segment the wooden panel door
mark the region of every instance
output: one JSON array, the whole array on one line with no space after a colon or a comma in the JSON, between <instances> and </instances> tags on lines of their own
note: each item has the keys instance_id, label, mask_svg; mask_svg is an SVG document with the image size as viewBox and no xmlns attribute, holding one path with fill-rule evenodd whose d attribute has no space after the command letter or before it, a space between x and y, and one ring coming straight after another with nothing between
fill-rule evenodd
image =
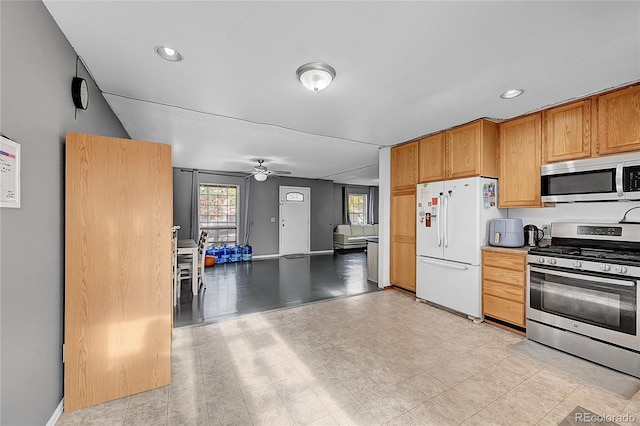
<instances>
[{"instance_id":1,"label":"wooden panel door","mask_svg":"<svg viewBox=\"0 0 640 426\"><path fill-rule=\"evenodd\" d=\"M447 131L446 150L446 179L453 179L476 176L480 175L481 160L480 156L481 150L482 131L480 120L476 122Z\"/></svg>"},{"instance_id":2,"label":"wooden panel door","mask_svg":"<svg viewBox=\"0 0 640 426\"><path fill-rule=\"evenodd\" d=\"M598 109L597 115L598 119L597 132L597 153L601 155L640 150L640 85L610 93L597 97Z\"/></svg>"},{"instance_id":3,"label":"wooden panel door","mask_svg":"<svg viewBox=\"0 0 640 426\"><path fill-rule=\"evenodd\" d=\"M543 165L551 162L572 160L591 156L591 99L581 101L549 109L543 113L543 131L542 160Z\"/></svg>"},{"instance_id":4,"label":"wooden panel door","mask_svg":"<svg viewBox=\"0 0 640 426\"><path fill-rule=\"evenodd\" d=\"M520 118L500 123L500 135L499 139L500 153L499 202L499 207L541 207L540 193L541 141L541 114L537 113Z\"/></svg>"},{"instance_id":5,"label":"wooden panel door","mask_svg":"<svg viewBox=\"0 0 640 426\"><path fill-rule=\"evenodd\" d=\"M390 280L392 284L404 288L408 290L415 291L416 259L415 240L416 230L416 190L415 189L403 191L396 191L391 193L391 199L390 214L391 218L390 231Z\"/></svg>"},{"instance_id":6,"label":"wooden panel door","mask_svg":"<svg viewBox=\"0 0 640 426\"><path fill-rule=\"evenodd\" d=\"M445 179L445 131L419 140L418 144L419 166L419 183L428 182L441 181Z\"/></svg>"},{"instance_id":7,"label":"wooden panel door","mask_svg":"<svg viewBox=\"0 0 640 426\"><path fill-rule=\"evenodd\" d=\"M418 181L418 145L417 141L391 148L391 190L414 189Z\"/></svg>"},{"instance_id":8,"label":"wooden panel door","mask_svg":"<svg viewBox=\"0 0 640 426\"><path fill-rule=\"evenodd\" d=\"M171 150L169 145L72 133L68 133L66 141L65 271L65 346L64 383L65 411L71 411L170 384L172 316L172 282L171 233L173 205Z\"/></svg>"}]
</instances>

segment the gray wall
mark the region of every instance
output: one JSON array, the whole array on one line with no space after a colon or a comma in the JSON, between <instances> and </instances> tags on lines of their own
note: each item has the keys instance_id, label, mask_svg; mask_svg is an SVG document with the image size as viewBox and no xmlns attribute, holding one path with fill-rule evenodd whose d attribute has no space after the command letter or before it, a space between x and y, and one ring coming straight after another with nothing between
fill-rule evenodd
<instances>
[{"instance_id":1,"label":"gray wall","mask_svg":"<svg viewBox=\"0 0 640 426\"><path fill-rule=\"evenodd\" d=\"M333 229L336 225L333 221L334 206L332 181L281 177L271 177L263 182L251 181L251 195L250 218L252 222L249 243L253 247L253 255L273 255L279 253L279 186L298 186L311 188L311 251L333 250ZM180 225L181 238L188 237L189 229L191 181L192 177L191 172L183 172L178 168L174 168L174 224ZM239 201L242 215L244 195L244 178L209 174L200 172L200 182L240 185ZM271 223L271 217L277 220Z\"/></svg>"},{"instance_id":2,"label":"gray wall","mask_svg":"<svg viewBox=\"0 0 640 426\"><path fill-rule=\"evenodd\" d=\"M0 1L1 70L0 85L1 100L0 133L21 145L21 209L0 209L0 383L0 425L43 425L49 420L63 396L63 366L62 361L64 266L64 142L66 132L71 131L118 137L129 137L82 67L79 74L89 82L90 100L88 111L78 111L77 121L70 93L71 81L76 69L76 54L44 6L40 1Z\"/></svg>"},{"instance_id":3,"label":"gray wall","mask_svg":"<svg viewBox=\"0 0 640 426\"><path fill-rule=\"evenodd\" d=\"M333 184L333 194L334 204L333 219L334 227L343 223L343 187L348 186L350 193L358 193L369 194L369 186L361 186L338 184ZM376 219L375 223L379 223L379 202L376 202L374 210L374 216ZM374 189L376 200L379 200L379 188L374 186Z\"/></svg>"}]
</instances>

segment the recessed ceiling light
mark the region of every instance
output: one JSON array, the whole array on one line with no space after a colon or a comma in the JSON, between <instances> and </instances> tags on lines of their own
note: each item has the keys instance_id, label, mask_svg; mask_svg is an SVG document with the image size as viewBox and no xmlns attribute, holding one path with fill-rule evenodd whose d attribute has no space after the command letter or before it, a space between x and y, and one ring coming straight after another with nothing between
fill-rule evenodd
<instances>
[{"instance_id":1,"label":"recessed ceiling light","mask_svg":"<svg viewBox=\"0 0 640 426\"><path fill-rule=\"evenodd\" d=\"M166 46L157 46L155 49L157 54L164 59L175 62L180 61L183 59L182 55L174 49Z\"/></svg>"},{"instance_id":2,"label":"recessed ceiling light","mask_svg":"<svg viewBox=\"0 0 640 426\"><path fill-rule=\"evenodd\" d=\"M525 90L521 89L510 89L500 95L501 99L509 99L517 97L523 94Z\"/></svg>"}]
</instances>

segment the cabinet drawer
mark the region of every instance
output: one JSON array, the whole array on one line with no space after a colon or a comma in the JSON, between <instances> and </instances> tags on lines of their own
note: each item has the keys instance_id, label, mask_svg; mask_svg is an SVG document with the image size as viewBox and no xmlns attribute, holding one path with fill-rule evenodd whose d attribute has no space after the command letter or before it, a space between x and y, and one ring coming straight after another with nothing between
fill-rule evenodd
<instances>
[{"instance_id":1,"label":"cabinet drawer","mask_svg":"<svg viewBox=\"0 0 640 426\"><path fill-rule=\"evenodd\" d=\"M487 294L502 298L521 303L524 303L525 299L525 293L523 287L518 287L488 280L484 279L483 282L483 294Z\"/></svg>"},{"instance_id":2,"label":"cabinet drawer","mask_svg":"<svg viewBox=\"0 0 640 426\"><path fill-rule=\"evenodd\" d=\"M483 251L483 266L486 265L524 272L525 268L526 253L520 254L512 254L487 250Z\"/></svg>"},{"instance_id":3,"label":"cabinet drawer","mask_svg":"<svg viewBox=\"0 0 640 426\"><path fill-rule=\"evenodd\" d=\"M488 266L484 265L482 273L483 279L488 280L509 284L520 288L524 288L525 284L525 275L524 271L516 271L492 266Z\"/></svg>"},{"instance_id":4,"label":"cabinet drawer","mask_svg":"<svg viewBox=\"0 0 640 426\"><path fill-rule=\"evenodd\" d=\"M483 313L487 315L525 328L524 304L503 299L489 295L483 295Z\"/></svg>"}]
</instances>

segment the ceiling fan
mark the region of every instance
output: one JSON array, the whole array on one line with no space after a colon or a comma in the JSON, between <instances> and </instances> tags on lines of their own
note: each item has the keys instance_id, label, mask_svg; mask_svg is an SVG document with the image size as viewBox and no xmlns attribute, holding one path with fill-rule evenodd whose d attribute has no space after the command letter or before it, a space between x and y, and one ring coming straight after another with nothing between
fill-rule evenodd
<instances>
[{"instance_id":1,"label":"ceiling fan","mask_svg":"<svg viewBox=\"0 0 640 426\"><path fill-rule=\"evenodd\" d=\"M265 160L263 159L257 159L258 164L251 173L254 177L256 181L265 181L269 175L289 175L292 173L289 171L272 171L267 169L263 164Z\"/></svg>"}]
</instances>

